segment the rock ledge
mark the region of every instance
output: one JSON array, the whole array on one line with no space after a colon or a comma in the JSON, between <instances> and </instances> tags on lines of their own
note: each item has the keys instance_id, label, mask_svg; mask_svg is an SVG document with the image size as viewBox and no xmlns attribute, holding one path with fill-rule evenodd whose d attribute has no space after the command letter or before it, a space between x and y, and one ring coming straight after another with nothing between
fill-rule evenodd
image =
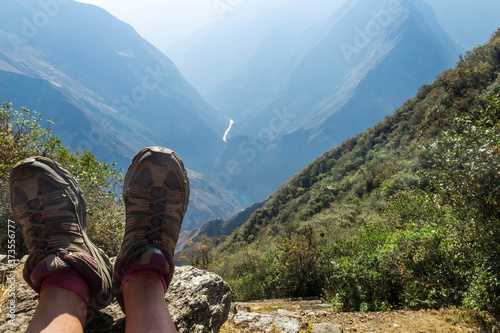
<instances>
[{"instance_id":1,"label":"rock ledge","mask_svg":"<svg viewBox=\"0 0 500 333\"><path fill-rule=\"evenodd\" d=\"M218 275L188 266L177 267L171 284L165 298L179 333L217 333L228 317L231 305L232 294L229 285L222 280ZM38 303L38 296L22 279L21 267L17 267L16 272L15 316L14 325L9 324L9 299L0 306L1 315L0 332L25 332ZM111 332L124 332L125 324L125 317L116 301L113 301L110 305L98 313L96 317L85 330L86 333Z\"/></svg>"}]
</instances>

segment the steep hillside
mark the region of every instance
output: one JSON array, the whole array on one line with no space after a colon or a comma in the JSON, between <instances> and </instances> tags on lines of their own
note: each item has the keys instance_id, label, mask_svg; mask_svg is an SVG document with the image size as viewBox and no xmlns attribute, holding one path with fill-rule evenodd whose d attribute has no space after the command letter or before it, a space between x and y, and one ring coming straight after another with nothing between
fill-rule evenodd
<instances>
[{"instance_id":1,"label":"steep hillside","mask_svg":"<svg viewBox=\"0 0 500 333\"><path fill-rule=\"evenodd\" d=\"M225 236L229 236L232 232L246 222L255 211L263 206L265 202L260 202L252 205L227 219L219 219L221 218L207 220L198 228L187 227L184 232L181 233L176 248L176 253L181 253L186 248L190 242L196 242L199 236L204 236L215 239ZM176 259L180 258L178 255Z\"/></svg>"},{"instance_id":2,"label":"steep hillside","mask_svg":"<svg viewBox=\"0 0 500 333\"><path fill-rule=\"evenodd\" d=\"M243 167L238 175L232 177L226 186L232 190L247 193L252 200L262 200L275 188L294 173L306 166L308 162L342 141L365 130L379 121L416 92L421 85L432 82L437 74L455 64L462 49L444 33L435 19L431 8L422 1L381 1L358 0L348 2L309 34L299 36L303 41L286 59L278 58L282 63L273 63L274 58L261 53L255 58L271 61L272 70L263 69L267 74L254 70L255 80L250 76L234 84L228 98L239 98L260 91L247 88L244 82L254 82L256 87L263 88L262 94L251 99L251 103L235 121L230 133L228 142L217 166L222 169L233 160ZM270 89L265 82L272 77L277 77ZM252 186L261 181L263 186ZM233 89L249 90L237 92Z\"/></svg>"},{"instance_id":3,"label":"steep hillside","mask_svg":"<svg viewBox=\"0 0 500 333\"><path fill-rule=\"evenodd\" d=\"M183 223L182 230L191 230L202 227L203 222L213 219L215 215L221 217L230 216L242 210L242 205L233 195L222 188L212 179L202 174L192 171L188 171L188 175L190 182L191 194L190 207L190 211Z\"/></svg>"},{"instance_id":4,"label":"steep hillside","mask_svg":"<svg viewBox=\"0 0 500 333\"><path fill-rule=\"evenodd\" d=\"M123 135L119 139L126 145L127 140L143 135L152 141L175 146L194 170L203 170L206 159L213 158L222 144L221 138L230 121L205 102L185 80L168 58L137 34L133 28L115 18L101 8L72 1L47 5L34 0L3 1L0 8L5 13L10 13L0 23L2 46L0 57L2 73L16 73L25 77L20 80L10 77L2 80L5 88L22 96L10 96L2 94L1 98L12 98L13 102L26 102L21 98L33 96L23 86L36 87L36 82L50 85L84 113L91 124L73 124L82 127L95 138L75 137L74 133L85 132L68 126L59 129L58 124L54 129L62 138L74 147L85 146L82 141L90 144L98 156L106 156L106 151L114 151L107 144L107 137L120 136L113 132L130 133L131 137L124 140ZM38 103L32 106L50 118L63 111ZM29 78L38 80L30 83L20 81ZM115 154L115 158L124 159L123 155Z\"/></svg>"},{"instance_id":5,"label":"steep hillside","mask_svg":"<svg viewBox=\"0 0 500 333\"><path fill-rule=\"evenodd\" d=\"M321 156L281 187L263 207L255 212L246 223L218 245L211 253L213 261L209 267L230 281L239 299L300 296L322 296L342 310L380 310L403 307L414 308L433 308L454 305L485 311L500 319L500 290L496 282L499 277L500 201L500 30L489 44L476 49L459 62L456 68L442 73L434 83L421 87L417 95L376 126L348 140Z\"/></svg>"},{"instance_id":6,"label":"steep hillside","mask_svg":"<svg viewBox=\"0 0 500 333\"><path fill-rule=\"evenodd\" d=\"M224 143L222 137L229 123L228 119L209 105L183 77L172 62L167 57L137 34L134 29L97 7L73 1L51 1L22 0L0 2L0 12L8 13L0 23L0 101L10 101L17 108L24 106L43 114L43 120L54 120L54 133L73 150L88 150L107 163L116 162L121 168L126 169L132 156L143 147L153 145L167 146L178 152L189 169L206 172L222 149ZM241 204L229 193L217 186L219 198L212 201L210 207L198 212L196 203L191 206L188 212L186 226L193 224L198 228L205 219L227 217L241 210ZM194 184L193 200L197 201L197 195L208 199L213 191L208 177L199 177Z\"/></svg>"}]
</instances>

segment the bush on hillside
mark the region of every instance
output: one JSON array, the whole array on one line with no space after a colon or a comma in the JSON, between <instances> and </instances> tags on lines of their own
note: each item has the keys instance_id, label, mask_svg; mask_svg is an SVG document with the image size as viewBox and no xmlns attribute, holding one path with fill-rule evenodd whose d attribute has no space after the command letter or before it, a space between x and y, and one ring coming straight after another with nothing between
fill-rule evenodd
<instances>
[{"instance_id":1,"label":"bush on hillside","mask_svg":"<svg viewBox=\"0 0 500 333\"><path fill-rule=\"evenodd\" d=\"M428 147L431 151L428 162L431 167L427 172L443 204L451 206L453 220L446 224L446 239L449 243L448 249L454 249L456 261L469 261L470 266L461 266L461 272L467 272L470 279L463 298L464 303L475 309L485 310L500 317L500 286L497 281L500 281L500 140L500 95L496 94L486 97L485 107L457 117L449 130L445 131L441 137Z\"/></svg>"}]
</instances>

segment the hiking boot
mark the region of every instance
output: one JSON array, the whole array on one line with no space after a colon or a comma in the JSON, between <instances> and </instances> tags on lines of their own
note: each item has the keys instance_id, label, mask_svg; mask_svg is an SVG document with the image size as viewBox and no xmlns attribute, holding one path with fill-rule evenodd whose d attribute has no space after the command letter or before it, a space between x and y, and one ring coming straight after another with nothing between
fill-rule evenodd
<instances>
[{"instance_id":1,"label":"hiking boot","mask_svg":"<svg viewBox=\"0 0 500 333\"><path fill-rule=\"evenodd\" d=\"M11 171L10 180L10 198L13 214L22 231L23 237L29 250L29 255L24 268L23 275L25 280L36 292L40 293L42 286L42 281L46 278L54 279L65 274L77 272L88 286L88 317L94 314L94 310L102 309L109 304L113 298L111 281L112 265L104 252L91 243L85 232L86 222L86 204L79 186L75 179L57 163L45 157L35 157L26 159L16 164Z\"/></svg>"},{"instance_id":2,"label":"hiking boot","mask_svg":"<svg viewBox=\"0 0 500 333\"><path fill-rule=\"evenodd\" d=\"M124 238L121 250L116 259L113 285L116 298L124 311L122 290L125 283L137 275L147 273L156 275L162 280L165 293L170 283L174 270L173 257L181 226L189 201L189 183L187 173L181 160L173 151L160 147L150 147L142 150L134 157L125 177L123 193L126 210L126 222Z\"/></svg>"}]
</instances>

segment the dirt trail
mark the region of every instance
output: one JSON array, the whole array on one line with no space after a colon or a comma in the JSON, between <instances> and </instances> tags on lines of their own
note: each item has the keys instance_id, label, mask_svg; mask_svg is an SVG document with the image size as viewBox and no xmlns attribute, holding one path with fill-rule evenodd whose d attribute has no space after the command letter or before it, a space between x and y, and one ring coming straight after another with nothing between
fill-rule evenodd
<instances>
[{"instance_id":1,"label":"dirt trail","mask_svg":"<svg viewBox=\"0 0 500 333\"><path fill-rule=\"evenodd\" d=\"M405 311L373 312L347 313L338 313L331 307L319 301L303 301L273 300L236 304L237 311L244 311L268 314L277 314L279 309L288 311L290 316L299 319L302 329L307 332L308 323L331 323L339 325L343 328L344 333L394 332L407 333L486 332L492 331L481 330L466 314L464 310L457 309L437 310ZM222 329L222 333L234 333L259 332L246 327L236 327L230 319Z\"/></svg>"}]
</instances>

